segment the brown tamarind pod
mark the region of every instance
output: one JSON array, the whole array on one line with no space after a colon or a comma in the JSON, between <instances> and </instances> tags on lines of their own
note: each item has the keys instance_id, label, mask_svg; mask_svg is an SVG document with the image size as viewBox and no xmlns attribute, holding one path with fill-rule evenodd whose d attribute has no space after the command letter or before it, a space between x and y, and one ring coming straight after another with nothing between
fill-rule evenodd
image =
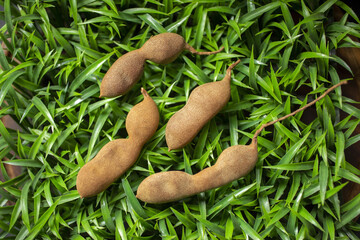
<instances>
[{"instance_id":1,"label":"brown tamarind pod","mask_svg":"<svg viewBox=\"0 0 360 240\"><path fill-rule=\"evenodd\" d=\"M257 149L257 143L253 142L251 145L236 145L228 148L223 151L214 165L205 169L194 175L189 174L181 171L176 171L162 172L151 175L141 182L138 188L136 197L141 200L148 203L164 203L179 200L193 195L202 192L222 186L248 174L254 167L257 161L258 154Z\"/></svg>"},{"instance_id":2,"label":"brown tamarind pod","mask_svg":"<svg viewBox=\"0 0 360 240\"><path fill-rule=\"evenodd\" d=\"M162 172L151 175L143 180L140 184L138 188L136 197L141 200L148 203L162 203L174 201L202 192L222 186L248 174L255 166L258 158L257 141L257 137L265 127L272 125L289 117L307 108L326 96L331 91L337 87L347 83L347 81L343 81L333 86L327 90L320 97L291 113L285 116L262 125L255 133L252 139L251 144L247 145L238 145L232 146L224 150L220 155L217 161L213 166L206 168L198 173L193 175L180 171L176 171Z\"/></svg>"},{"instance_id":3,"label":"brown tamarind pod","mask_svg":"<svg viewBox=\"0 0 360 240\"><path fill-rule=\"evenodd\" d=\"M121 95L125 93L132 88L132 87L141 77L143 73L145 61L146 59L140 50L135 50L125 54L118 59L110 68L105 75L101 83L100 88L100 97L113 97Z\"/></svg>"},{"instance_id":4,"label":"brown tamarind pod","mask_svg":"<svg viewBox=\"0 0 360 240\"><path fill-rule=\"evenodd\" d=\"M229 67L223 80L204 84L195 88L191 93L185 106L173 115L169 120L166 127L166 133L165 131L166 140L169 150L178 149L183 147L189 143L195 137L208 121L214 117L229 101L231 92L230 84L231 76L231 71L240 61L239 59Z\"/></svg>"},{"instance_id":5,"label":"brown tamarind pod","mask_svg":"<svg viewBox=\"0 0 360 240\"><path fill-rule=\"evenodd\" d=\"M81 197L87 197L94 196L103 191L122 175L128 169L135 163L143 146L155 133L159 123L159 112L156 104L144 89L142 89L142 93L144 96L144 100L131 109L126 119L126 129L130 138L124 139L119 139L111 141L104 146L93 159L84 165L80 170L77 177L77 189Z\"/></svg>"},{"instance_id":6,"label":"brown tamarind pod","mask_svg":"<svg viewBox=\"0 0 360 240\"><path fill-rule=\"evenodd\" d=\"M209 55L217 53L223 50L223 48L213 52L199 52L185 42L185 39L180 35L173 33L162 33L148 39L141 48L127 53L123 55L109 68L102 81L100 87L100 97L115 97L124 94L129 91L134 84L140 79L143 73L145 61L149 60L159 64L167 64L173 61L185 50L187 50L194 54L201 55Z\"/></svg>"}]
</instances>

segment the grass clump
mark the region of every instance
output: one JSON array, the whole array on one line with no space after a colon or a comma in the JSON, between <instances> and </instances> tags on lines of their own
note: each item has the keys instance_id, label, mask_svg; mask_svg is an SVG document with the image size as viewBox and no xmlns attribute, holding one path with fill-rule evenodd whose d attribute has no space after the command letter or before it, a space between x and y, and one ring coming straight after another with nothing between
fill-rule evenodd
<instances>
[{"instance_id":1,"label":"grass clump","mask_svg":"<svg viewBox=\"0 0 360 240\"><path fill-rule=\"evenodd\" d=\"M258 126L287 114L320 95L329 87L341 81L335 66L350 67L333 53L335 49L345 46L358 46L346 34L359 37L359 21L353 11L341 1L230 1L144 1L65 1L3 0L4 11L0 14L7 24L0 30L0 37L12 55L7 58L0 47L0 62L3 67L0 80L1 92L0 98L1 116L9 114L22 126L23 132L8 130L0 123L0 156L11 158L6 164L23 166L23 174L14 179L7 178L3 160L0 165L6 181L1 182L0 238L11 239L155 239L160 237L167 239L265 239L357 239L355 233L360 227L353 219L360 213L359 206L360 196L345 204L341 203L341 189L350 181L360 183L359 171L347 163L343 151L359 140L359 136L350 137L360 117L358 110L350 105L353 101L341 96L340 88L316 104L316 118L309 123L303 121L301 112L265 131L258 138L259 160L254 170L248 175L225 186L171 204L147 205L137 200L134 193L142 180L151 173L169 170L182 170L193 174L214 163L221 152L229 146L248 143ZM94 157L105 144L112 140L127 137L124 121L130 109L143 99L138 95L142 86L159 106L160 124L156 133L144 147L135 165L105 191L93 198L81 199L75 187L77 174L80 168ZM194 56L187 53L165 66L147 62L141 80L125 95L117 98L99 99L100 83L111 64L124 53L141 47L149 37L163 32L175 32L196 49L214 51L224 46L224 52L209 56ZM184 106L191 90L198 85L222 79L228 65L238 58L242 61L233 71L230 101L220 113L208 123L196 138L182 150L168 153L164 135L166 123L173 114ZM333 5L341 7L346 13L339 23L331 21ZM304 97L296 96L297 89L306 87L311 91ZM353 118L338 119L340 107ZM351 15L356 22L347 21ZM6 205L11 200L15 205Z\"/></svg>"}]
</instances>

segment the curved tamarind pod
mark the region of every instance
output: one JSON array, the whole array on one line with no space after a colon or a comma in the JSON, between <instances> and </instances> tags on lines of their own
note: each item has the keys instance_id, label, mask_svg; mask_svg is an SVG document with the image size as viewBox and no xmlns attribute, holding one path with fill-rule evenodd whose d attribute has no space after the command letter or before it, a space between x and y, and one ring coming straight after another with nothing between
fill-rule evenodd
<instances>
[{"instance_id":1,"label":"curved tamarind pod","mask_svg":"<svg viewBox=\"0 0 360 240\"><path fill-rule=\"evenodd\" d=\"M156 104L146 91L142 87L141 91L145 99L140 103L134 106L129 112L126 121L125 126L129 136L129 139L139 144L140 145L144 145L155 133L157 129L159 122L159 113L158 108Z\"/></svg>"},{"instance_id":2,"label":"curved tamarind pod","mask_svg":"<svg viewBox=\"0 0 360 240\"><path fill-rule=\"evenodd\" d=\"M145 61L149 60L159 64L167 64L173 61L185 50L187 50L194 54L201 55L209 55L217 53L223 50L223 47L216 51L212 52L199 52L186 43L183 37L174 33L162 33L148 39L141 48L127 53L123 55L111 66L101 82L100 91L100 97L113 97L122 95L129 91L134 84L140 79L143 73Z\"/></svg>"},{"instance_id":3,"label":"curved tamarind pod","mask_svg":"<svg viewBox=\"0 0 360 240\"><path fill-rule=\"evenodd\" d=\"M339 86L347 83L347 81L343 81L333 86L327 90L319 97L311 102L291 113L287 115L262 125L254 134L251 144L247 145L235 145L224 150L220 155L217 161L213 166L206 168L195 175L191 175L184 172L178 171L161 172L151 175L141 182L138 188L136 197L144 202L153 203L162 203L174 201L202 192L222 186L248 174L255 166L258 158L257 141L257 137L265 127L272 125L289 117L307 108L326 96L331 91Z\"/></svg>"},{"instance_id":4,"label":"curved tamarind pod","mask_svg":"<svg viewBox=\"0 0 360 240\"><path fill-rule=\"evenodd\" d=\"M162 172L151 175L141 182L138 188L136 197L141 200L148 203L162 203L174 201L202 192L222 186L248 174L254 167L257 161L258 156L257 143L254 142L249 145L236 145L228 148L221 153L217 161L213 166L206 168L195 175L191 175L181 171L176 171Z\"/></svg>"},{"instance_id":5,"label":"curved tamarind pod","mask_svg":"<svg viewBox=\"0 0 360 240\"><path fill-rule=\"evenodd\" d=\"M144 44L139 50L140 50L147 60L149 60L158 64L167 64L173 62L181 53L185 48L186 44L185 39L181 36L177 34L173 33L163 33L150 37Z\"/></svg>"},{"instance_id":6,"label":"curved tamarind pod","mask_svg":"<svg viewBox=\"0 0 360 240\"><path fill-rule=\"evenodd\" d=\"M119 139L111 141L104 146L93 159L84 165L80 170L77 177L77 189L81 197L88 197L96 195L103 191L117 179L128 169L135 163L143 146L155 133L159 123L159 114L158 109L155 103L143 88L142 93L144 96L144 100L132 108L129 113L126 120L126 127L129 137L128 139Z\"/></svg>"},{"instance_id":7,"label":"curved tamarind pod","mask_svg":"<svg viewBox=\"0 0 360 240\"><path fill-rule=\"evenodd\" d=\"M165 131L166 140L169 150L182 148L190 142L195 137L208 121L214 117L228 102L230 98L231 88L230 89L231 71L240 61L239 59L229 67L223 80L204 84L195 88L191 93L185 106L173 115L169 120L166 127L166 133Z\"/></svg>"},{"instance_id":8,"label":"curved tamarind pod","mask_svg":"<svg viewBox=\"0 0 360 240\"><path fill-rule=\"evenodd\" d=\"M101 83L100 88L100 97L113 97L121 95L127 92L141 77L143 73L145 61L146 59L140 50L134 50L123 55L112 65L105 75Z\"/></svg>"}]
</instances>

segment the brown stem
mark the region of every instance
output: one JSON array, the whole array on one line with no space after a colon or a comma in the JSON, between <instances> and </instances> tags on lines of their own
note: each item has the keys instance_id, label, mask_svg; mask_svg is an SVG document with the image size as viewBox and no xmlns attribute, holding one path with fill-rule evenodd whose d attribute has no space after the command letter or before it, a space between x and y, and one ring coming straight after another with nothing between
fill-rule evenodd
<instances>
[{"instance_id":1,"label":"brown stem","mask_svg":"<svg viewBox=\"0 0 360 240\"><path fill-rule=\"evenodd\" d=\"M185 48L185 49L189 51L193 54L202 55L210 55L215 54L221 52L224 48L225 47L221 47L219 50L211 52L199 52L190 45L186 43Z\"/></svg>"},{"instance_id":2,"label":"brown stem","mask_svg":"<svg viewBox=\"0 0 360 240\"><path fill-rule=\"evenodd\" d=\"M272 125L289 117L294 115L299 112L302 111L310 106L314 104L323 98L330 92L336 88L342 85L347 84L347 81L343 81L331 87L325 91L322 95L311 102L293 112L280 118L262 125L255 133L253 137L252 143L255 143L257 137L265 127Z\"/></svg>"},{"instance_id":3,"label":"brown stem","mask_svg":"<svg viewBox=\"0 0 360 240\"><path fill-rule=\"evenodd\" d=\"M232 64L227 68L226 74L231 76L231 72L234 67L239 63L242 61L240 59L238 60Z\"/></svg>"},{"instance_id":4,"label":"brown stem","mask_svg":"<svg viewBox=\"0 0 360 240\"><path fill-rule=\"evenodd\" d=\"M143 88L141 88L141 92L144 97L148 97L149 95L147 91Z\"/></svg>"}]
</instances>

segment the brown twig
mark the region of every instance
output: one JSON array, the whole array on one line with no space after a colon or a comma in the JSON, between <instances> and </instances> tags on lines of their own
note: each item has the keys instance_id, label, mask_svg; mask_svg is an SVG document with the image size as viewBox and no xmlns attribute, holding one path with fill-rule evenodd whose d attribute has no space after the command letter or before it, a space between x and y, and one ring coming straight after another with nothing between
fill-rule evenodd
<instances>
[{"instance_id":1,"label":"brown twig","mask_svg":"<svg viewBox=\"0 0 360 240\"><path fill-rule=\"evenodd\" d=\"M203 55L210 55L215 54L221 52L224 48L225 47L221 47L219 50L211 52L199 52L190 45L188 44L186 44L185 49L186 49L192 53L192 54Z\"/></svg>"},{"instance_id":2,"label":"brown twig","mask_svg":"<svg viewBox=\"0 0 360 240\"><path fill-rule=\"evenodd\" d=\"M323 98L330 92L336 88L342 85L347 84L347 81L343 81L331 87L325 91L322 95L311 102L293 112L280 118L262 125L255 133L253 137L253 141L254 141L264 128L274 124L287 118L294 115L299 112L302 111L310 106L314 104Z\"/></svg>"},{"instance_id":3,"label":"brown twig","mask_svg":"<svg viewBox=\"0 0 360 240\"><path fill-rule=\"evenodd\" d=\"M227 75L231 75L231 72L236 65L242 61L240 59L238 60L229 66L226 73Z\"/></svg>"}]
</instances>

